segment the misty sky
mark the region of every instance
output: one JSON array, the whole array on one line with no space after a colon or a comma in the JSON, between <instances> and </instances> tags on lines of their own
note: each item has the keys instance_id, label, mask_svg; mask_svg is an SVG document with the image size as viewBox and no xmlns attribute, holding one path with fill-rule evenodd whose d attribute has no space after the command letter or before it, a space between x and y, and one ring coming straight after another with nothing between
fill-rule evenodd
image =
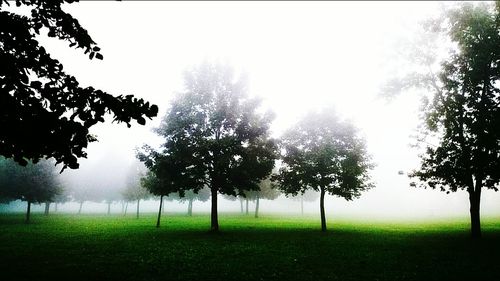
<instances>
[{"instance_id":1,"label":"misty sky","mask_svg":"<svg viewBox=\"0 0 500 281\"><path fill-rule=\"evenodd\" d=\"M347 202L342 199L327 197L326 210L328 215L374 215L415 216L466 215L469 205L466 191L448 195L439 191L410 188L408 177L398 175L399 169L407 173L418 166L417 152L409 146L418 123L419 98L415 95L406 94L390 102L378 98L380 87L398 67L398 61L392 58L400 41L408 40L417 29L419 21L439 12L440 3L434 2L218 2L110 2L89 1L65 6L65 10L78 19L101 48L104 60L89 60L80 50L70 49L67 42L42 37L42 43L54 57L62 62L67 72L75 76L83 86L93 86L113 94L133 94L157 104L160 109L159 116L145 126L134 124L130 130L123 124L101 124L94 127L92 133L97 134L100 142L89 145L87 160L81 160L81 170L63 172L68 177L82 175L96 166L104 173L93 176L100 178L113 173L123 173L134 159L134 148L145 143L160 144L161 140L150 129L157 126L175 92L183 89L182 73L185 69L206 59L226 62L250 74L250 94L264 97L263 107L277 113L272 128L273 136L277 137L308 111L333 104L341 115L352 120L367 139L368 150L377 166L372 173L376 187L353 202ZM482 214L498 213L500 209L500 193L485 191L482 204ZM262 203L262 211L285 211L289 201L266 202ZM227 202L221 205L220 210L238 210L239 202ZM210 210L208 201L196 210ZM318 211L315 203L307 206L309 211Z\"/></svg>"}]
</instances>

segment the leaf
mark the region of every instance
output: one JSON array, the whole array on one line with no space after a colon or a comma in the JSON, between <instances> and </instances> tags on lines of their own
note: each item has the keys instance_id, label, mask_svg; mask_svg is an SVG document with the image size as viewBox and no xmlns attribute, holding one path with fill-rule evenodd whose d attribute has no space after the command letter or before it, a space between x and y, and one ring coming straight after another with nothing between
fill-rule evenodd
<instances>
[{"instance_id":1,"label":"leaf","mask_svg":"<svg viewBox=\"0 0 500 281\"><path fill-rule=\"evenodd\" d=\"M99 53L96 53L96 58L100 60L103 60L103 56Z\"/></svg>"}]
</instances>

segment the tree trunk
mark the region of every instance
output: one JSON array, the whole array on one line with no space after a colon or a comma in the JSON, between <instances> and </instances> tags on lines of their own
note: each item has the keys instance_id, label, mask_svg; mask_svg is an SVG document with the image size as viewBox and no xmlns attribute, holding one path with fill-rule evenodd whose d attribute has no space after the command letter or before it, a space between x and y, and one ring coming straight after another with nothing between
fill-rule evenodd
<instances>
[{"instance_id":1,"label":"tree trunk","mask_svg":"<svg viewBox=\"0 0 500 281\"><path fill-rule=\"evenodd\" d=\"M161 199L162 203L161 201L162 207L162 212L165 213L165 207L164 206L165 202L162 200Z\"/></svg>"},{"instance_id":2,"label":"tree trunk","mask_svg":"<svg viewBox=\"0 0 500 281\"><path fill-rule=\"evenodd\" d=\"M300 198L301 208L301 215L304 215L304 205L303 200L304 202L303 198L303 194Z\"/></svg>"},{"instance_id":3,"label":"tree trunk","mask_svg":"<svg viewBox=\"0 0 500 281\"><path fill-rule=\"evenodd\" d=\"M323 187L321 187L320 190L321 190L320 195L320 205L321 223L321 231L326 232L327 228L326 227L326 219L325 214L324 203L325 191Z\"/></svg>"},{"instance_id":4,"label":"tree trunk","mask_svg":"<svg viewBox=\"0 0 500 281\"><path fill-rule=\"evenodd\" d=\"M45 206L44 215L47 216L49 215L50 204L52 203L48 202L45 202Z\"/></svg>"},{"instance_id":5,"label":"tree trunk","mask_svg":"<svg viewBox=\"0 0 500 281\"><path fill-rule=\"evenodd\" d=\"M471 228L471 237L474 239L479 239L481 236L480 215L480 205L481 187L476 187L476 191L470 190L469 191L470 210Z\"/></svg>"},{"instance_id":6,"label":"tree trunk","mask_svg":"<svg viewBox=\"0 0 500 281\"><path fill-rule=\"evenodd\" d=\"M249 201L247 197L246 199L246 215L250 214L249 213Z\"/></svg>"},{"instance_id":7,"label":"tree trunk","mask_svg":"<svg viewBox=\"0 0 500 281\"><path fill-rule=\"evenodd\" d=\"M31 201L28 200L27 203L27 207L26 218L25 222L28 223L29 223L30 219L31 205Z\"/></svg>"},{"instance_id":8,"label":"tree trunk","mask_svg":"<svg viewBox=\"0 0 500 281\"><path fill-rule=\"evenodd\" d=\"M110 208L111 202L108 202L107 214L110 215Z\"/></svg>"},{"instance_id":9,"label":"tree trunk","mask_svg":"<svg viewBox=\"0 0 500 281\"><path fill-rule=\"evenodd\" d=\"M125 205L124 215L125 217L127 212L128 206L128 200Z\"/></svg>"},{"instance_id":10,"label":"tree trunk","mask_svg":"<svg viewBox=\"0 0 500 281\"><path fill-rule=\"evenodd\" d=\"M243 214L244 213L243 200L240 196L239 201L240 199L240 204L241 214Z\"/></svg>"},{"instance_id":11,"label":"tree trunk","mask_svg":"<svg viewBox=\"0 0 500 281\"><path fill-rule=\"evenodd\" d=\"M256 199L255 214L255 218L258 218L259 206L259 197L258 195Z\"/></svg>"},{"instance_id":12,"label":"tree trunk","mask_svg":"<svg viewBox=\"0 0 500 281\"><path fill-rule=\"evenodd\" d=\"M192 216L192 209L193 203L193 199L189 199L188 206L188 216Z\"/></svg>"},{"instance_id":13,"label":"tree trunk","mask_svg":"<svg viewBox=\"0 0 500 281\"><path fill-rule=\"evenodd\" d=\"M82 208L82 206L84 202L85 201L81 201L79 207L78 214L81 214Z\"/></svg>"},{"instance_id":14,"label":"tree trunk","mask_svg":"<svg viewBox=\"0 0 500 281\"><path fill-rule=\"evenodd\" d=\"M211 189L211 203L212 201L211 208L211 231L214 232L218 232L219 228L218 219L217 197L217 189L213 187Z\"/></svg>"},{"instance_id":15,"label":"tree trunk","mask_svg":"<svg viewBox=\"0 0 500 281\"><path fill-rule=\"evenodd\" d=\"M160 226L160 220L162 211L163 201L163 195L160 196L160 201L158 214L156 226L158 229Z\"/></svg>"},{"instance_id":16,"label":"tree trunk","mask_svg":"<svg viewBox=\"0 0 500 281\"><path fill-rule=\"evenodd\" d=\"M138 199L137 202L136 217L138 220L139 216L139 211L140 203L140 199Z\"/></svg>"}]
</instances>

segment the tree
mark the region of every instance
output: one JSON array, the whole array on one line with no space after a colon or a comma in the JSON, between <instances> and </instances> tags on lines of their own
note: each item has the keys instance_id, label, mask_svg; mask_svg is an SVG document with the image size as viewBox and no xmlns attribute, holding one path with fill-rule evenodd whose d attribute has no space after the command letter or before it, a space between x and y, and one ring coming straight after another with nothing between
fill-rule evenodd
<instances>
[{"instance_id":1,"label":"tree","mask_svg":"<svg viewBox=\"0 0 500 281\"><path fill-rule=\"evenodd\" d=\"M259 207L260 199L275 200L280 194L275 185L271 180L271 178L267 178L263 180L262 180L259 185L259 190L250 192L254 192L255 196L256 205L255 206L255 218L258 218L259 211Z\"/></svg>"},{"instance_id":2,"label":"tree","mask_svg":"<svg viewBox=\"0 0 500 281\"><path fill-rule=\"evenodd\" d=\"M26 167L22 167L10 160L2 157L0 161L0 197L7 198L14 200L19 199L27 202L26 222L30 222L31 205L33 203L51 202L56 196L62 192L62 187L59 181L57 172L54 163L46 160L38 162L37 164L29 163Z\"/></svg>"},{"instance_id":3,"label":"tree","mask_svg":"<svg viewBox=\"0 0 500 281\"><path fill-rule=\"evenodd\" d=\"M202 188L204 189L201 189L196 192L193 190L188 190L185 192L183 197L182 197L178 195L178 201L183 202L187 201L188 203L188 213L187 211L188 216L192 216L192 213L193 201L198 201L205 202L209 200L210 198L210 189L206 188Z\"/></svg>"},{"instance_id":4,"label":"tree","mask_svg":"<svg viewBox=\"0 0 500 281\"><path fill-rule=\"evenodd\" d=\"M279 188L286 194L296 195L310 189L320 192L321 229L326 232L326 222L324 206L324 198L326 193L341 197L347 200L351 200L360 196L361 192L366 190L372 186L369 180L368 172L371 167L363 139L359 137L354 127L348 122L339 120L332 109L316 113L310 113L296 125L283 135L281 143L281 155L282 165L277 176L273 177L279 184Z\"/></svg>"},{"instance_id":5,"label":"tree","mask_svg":"<svg viewBox=\"0 0 500 281\"><path fill-rule=\"evenodd\" d=\"M485 4L475 5L468 3L447 11L436 30L442 32L456 45L448 59L443 62L439 76L441 85L434 93L431 101L424 109L424 132L421 139L430 139L421 158L421 167L410 175L420 180L418 186L439 189L448 193L466 189L469 195L471 227L471 236L478 239L481 235L480 218L480 208L481 192L483 188L497 190L500 179L500 90L499 86L500 66L500 2L496 1L496 6ZM417 187L417 182L411 184Z\"/></svg>"},{"instance_id":6,"label":"tree","mask_svg":"<svg viewBox=\"0 0 500 281\"><path fill-rule=\"evenodd\" d=\"M156 227L159 228L163 204L163 200L164 196L168 196L173 193L175 189L169 176L168 170L161 169L165 167L171 168L171 165L162 165L162 160L157 157L158 162L155 162L156 165L152 165L151 159L147 159L145 162L146 166L150 166L152 170L150 170L142 177L140 179L141 186L146 189L152 194L160 196L159 209L157 219ZM139 159L144 159L144 154L138 154Z\"/></svg>"},{"instance_id":7,"label":"tree","mask_svg":"<svg viewBox=\"0 0 500 281\"><path fill-rule=\"evenodd\" d=\"M87 156L85 150L89 142L97 141L88 129L99 122L104 122L105 113L112 113L115 122L125 122L129 127L132 119L143 125L146 117L151 118L157 115L158 107L129 95L116 97L92 87L81 87L75 77L63 71L63 65L57 60L51 57L37 39L41 31L48 30L47 35L68 42L70 47L84 50L84 54L89 54L89 58L103 59L100 49L76 19L62 10L61 5L65 2L72 4L72 0L38 1L16 0L17 7L23 5L31 9L30 17L3 10L4 5L10 5L8 1L0 0L0 60L3 64L0 68L0 144L0 155L13 159L21 165L27 165L30 160L35 163L40 159L53 157L57 163L63 163L63 170L67 167L74 169L79 167L78 158Z\"/></svg>"},{"instance_id":8,"label":"tree","mask_svg":"<svg viewBox=\"0 0 500 281\"><path fill-rule=\"evenodd\" d=\"M140 200L144 200L149 198L152 194L142 185L140 180L145 174L145 168L140 162L132 164L128 172L125 185L125 189L122 192L122 196L127 203L131 201L137 201L136 218L139 218L139 208Z\"/></svg>"},{"instance_id":9,"label":"tree","mask_svg":"<svg viewBox=\"0 0 500 281\"><path fill-rule=\"evenodd\" d=\"M273 114L259 114L257 110L260 100L248 96L245 76L236 78L231 67L213 63L205 63L185 73L185 91L176 96L156 133L166 139L161 152L145 153L143 159L149 159L150 164L162 163L167 165L172 185L181 195L187 190L199 191L207 185L211 191L211 231L218 231L217 194L237 195L246 190L257 190L259 182L270 174L276 157L276 146L273 140L269 138L269 127Z\"/></svg>"},{"instance_id":10,"label":"tree","mask_svg":"<svg viewBox=\"0 0 500 281\"><path fill-rule=\"evenodd\" d=\"M301 209L301 215L304 215L304 201L308 202L312 202L316 201L319 197L320 196L319 193L313 190L306 190L305 192L293 197L294 200L298 200L300 201Z\"/></svg>"}]
</instances>

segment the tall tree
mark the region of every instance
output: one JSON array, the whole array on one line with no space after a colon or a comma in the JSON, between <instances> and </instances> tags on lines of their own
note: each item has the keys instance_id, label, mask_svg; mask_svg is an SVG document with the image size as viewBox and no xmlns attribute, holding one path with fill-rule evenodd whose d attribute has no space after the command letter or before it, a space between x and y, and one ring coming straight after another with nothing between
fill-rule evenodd
<instances>
[{"instance_id":1,"label":"tall tree","mask_svg":"<svg viewBox=\"0 0 500 281\"><path fill-rule=\"evenodd\" d=\"M360 196L362 192L371 187L368 172L371 167L363 139L359 137L354 127L348 122L339 120L334 111L330 109L319 112L310 113L302 120L292 128L287 131L282 138L281 146L282 156L281 154L282 165L277 176L272 177L278 181L280 189L287 194L296 195L310 189L320 192L320 203L321 225L322 231L326 231L326 221L324 205L324 198L327 193L351 200Z\"/></svg>"},{"instance_id":2,"label":"tall tree","mask_svg":"<svg viewBox=\"0 0 500 281\"><path fill-rule=\"evenodd\" d=\"M185 90L175 98L157 131L165 140L162 153L149 153L144 156L153 163L160 161L171 165L168 169L175 188L181 194L187 190L197 191L207 186L211 189L211 231L218 231L217 194L235 195L240 194L245 190L256 190L260 181L271 173L276 155L276 146L273 140L269 138L269 127L273 114L258 114L259 99L248 97L247 80L244 76L235 77L233 69L224 65L212 63L205 63L185 73Z\"/></svg>"},{"instance_id":3,"label":"tall tree","mask_svg":"<svg viewBox=\"0 0 500 281\"><path fill-rule=\"evenodd\" d=\"M25 167L20 166L14 162L8 159L2 158L0 161L0 191L1 197L10 198L14 200L19 199L27 202L26 222L30 222L31 206L32 203L36 203L51 202L56 196L62 192L62 187L58 178L58 173L52 161L41 161L36 164L30 163Z\"/></svg>"},{"instance_id":4,"label":"tall tree","mask_svg":"<svg viewBox=\"0 0 500 281\"><path fill-rule=\"evenodd\" d=\"M52 57L39 43L37 38L42 30L48 30L47 35L68 42L70 47L81 49L91 58L103 59L100 49L77 20L61 8L62 3L72 3L72 0L43 0L39 1L25 0L15 0L16 6L23 6L31 10L30 16L21 15L4 9L10 2L0 0L0 60L3 64L0 68L0 141L0 155L13 159L22 165L27 165L29 160L35 163L42 158L55 158L57 163L63 163L63 169L67 167L74 169L79 167L78 158L87 156L85 150L89 142L96 141L96 137L88 129L99 122L104 122L105 113L112 113L116 122L125 122L129 127L132 119L143 125L146 117L151 118L157 115L158 107L129 95L116 97L92 87L81 87L75 77L65 72L61 63Z\"/></svg>"},{"instance_id":5,"label":"tall tree","mask_svg":"<svg viewBox=\"0 0 500 281\"><path fill-rule=\"evenodd\" d=\"M470 3L462 4L459 8L451 9L445 14L436 30L444 33L457 47L451 51L450 57L443 62L439 77L441 85L434 93L431 101L424 109L424 133L421 137L436 145L426 145L426 150L421 156L421 167L411 175L420 179L419 186L450 192L465 190L469 193L470 206L471 236L478 239L481 235L480 218L480 209L481 191L485 188L497 191L500 178L500 89L499 85L500 69L500 2L496 1L496 6L483 3L476 5Z\"/></svg>"}]
</instances>

